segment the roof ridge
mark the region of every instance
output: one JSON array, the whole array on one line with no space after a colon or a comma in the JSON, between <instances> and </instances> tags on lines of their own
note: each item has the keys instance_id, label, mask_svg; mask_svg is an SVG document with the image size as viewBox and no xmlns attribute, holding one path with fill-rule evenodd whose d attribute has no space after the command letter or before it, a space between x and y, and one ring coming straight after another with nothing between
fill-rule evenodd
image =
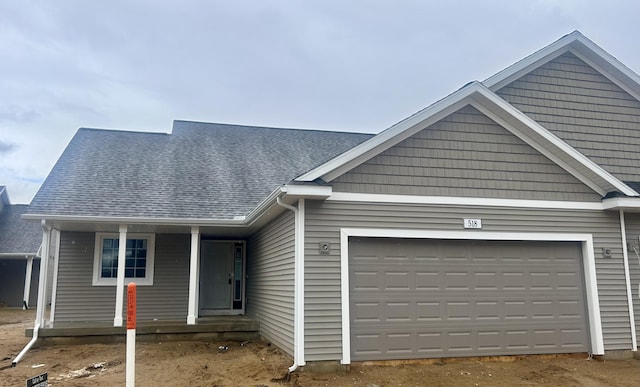
<instances>
[{"instance_id":1,"label":"roof ridge","mask_svg":"<svg viewBox=\"0 0 640 387\"><path fill-rule=\"evenodd\" d=\"M176 123L183 123L199 125L205 125L218 126L242 128L252 129L269 130L292 131L318 132L323 133L355 134L364 134L373 135L376 133L370 132L358 132L341 130L337 130L305 128L276 127L270 126L254 125L238 124L228 123L208 122L202 121L180 120L176 119L178 120L174 120L173 131L181 129L176 127Z\"/></svg>"}]
</instances>

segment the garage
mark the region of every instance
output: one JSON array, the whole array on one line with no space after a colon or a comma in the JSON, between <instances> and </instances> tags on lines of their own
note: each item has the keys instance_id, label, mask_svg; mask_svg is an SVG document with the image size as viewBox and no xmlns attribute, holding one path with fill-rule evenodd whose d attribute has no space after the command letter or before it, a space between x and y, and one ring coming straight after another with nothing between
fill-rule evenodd
<instances>
[{"instance_id":1,"label":"garage","mask_svg":"<svg viewBox=\"0 0 640 387\"><path fill-rule=\"evenodd\" d=\"M585 352L589 352L589 331L586 310L581 242L420 239L353 237L349 239L349 310L351 359L355 361L372 360Z\"/></svg>"}]
</instances>

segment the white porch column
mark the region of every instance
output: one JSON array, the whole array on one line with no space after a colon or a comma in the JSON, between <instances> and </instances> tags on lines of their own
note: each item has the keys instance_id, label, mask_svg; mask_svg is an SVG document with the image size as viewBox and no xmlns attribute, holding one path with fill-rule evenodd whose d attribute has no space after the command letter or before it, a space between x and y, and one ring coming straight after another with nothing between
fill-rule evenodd
<instances>
[{"instance_id":1,"label":"white porch column","mask_svg":"<svg viewBox=\"0 0 640 387\"><path fill-rule=\"evenodd\" d=\"M23 310L28 308L30 294L30 290L32 273L33 260L33 256L27 256L24 286L23 301Z\"/></svg>"},{"instance_id":2,"label":"white porch column","mask_svg":"<svg viewBox=\"0 0 640 387\"><path fill-rule=\"evenodd\" d=\"M44 317L46 306L47 281L48 277L49 249L50 243L51 227L47 224L45 220L41 220L41 224L43 231L40 258L41 256L38 290L38 294L36 314L36 327L44 327L45 325Z\"/></svg>"},{"instance_id":3,"label":"white porch column","mask_svg":"<svg viewBox=\"0 0 640 387\"><path fill-rule=\"evenodd\" d=\"M56 301L57 287L59 266L60 250L60 243L61 235L60 230L53 229L53 236L52 234L54 251L53 254L53 260L54 264L53 271L53 280L52 285L50 313L49 323L51 327L54 322L55 315Z\"/></svg>"},{"instance_id":4,"label":"white porch column","mask_svg":"<svg viewBox=\"0 0 640 387\"><path fill-rule=\"evenodd\" d=\"M195 325L196 319L196 302L198 286L197 281L198 268L199 242L200 236L199 231L199 227L195 226L191 228L191 242L190 265L189 290L187 325Z\"/></svg>"},{"instance_id":5,"label":"white porch column","mask_svg":"<svg viewBox=\"0 0 640 387\"><path fill-rule=\"evenodd\" d=\"M116 288L116 299L115 308L114 327L119 327L123 326L123 318L122 316L124 291L126 250L127 230L127 225L119 225L119 239L118 260L118 264Z\"/></svg>"}]
</instances>

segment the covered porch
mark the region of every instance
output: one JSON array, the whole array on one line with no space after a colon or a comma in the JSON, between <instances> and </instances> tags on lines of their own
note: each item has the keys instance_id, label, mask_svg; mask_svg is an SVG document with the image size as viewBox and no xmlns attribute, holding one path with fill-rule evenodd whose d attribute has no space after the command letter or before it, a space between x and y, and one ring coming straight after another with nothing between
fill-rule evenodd
<instances>
[{"instance_id":1,"label":"covered porch","mask_svg":"<svg viewBox=\"0 0 640 387\"><path fill-rule=\"evenodd\" d=\"M194 324L188 324L183 320L143 321L137 322L136 333L138 341L164 342L169 341L196 340L225 341L251 341L259 338L259 321L244 315L229 315L225 316L210 316L197 318ZM107 322L57 322L54 327L48 327L40 328L38 335L42 345L61 343L75 343L80 344L126 342L126 327L117 327ZM25 333L29 337L33 336L33 328L28 328Z\"/></svg>"}]
</instances>

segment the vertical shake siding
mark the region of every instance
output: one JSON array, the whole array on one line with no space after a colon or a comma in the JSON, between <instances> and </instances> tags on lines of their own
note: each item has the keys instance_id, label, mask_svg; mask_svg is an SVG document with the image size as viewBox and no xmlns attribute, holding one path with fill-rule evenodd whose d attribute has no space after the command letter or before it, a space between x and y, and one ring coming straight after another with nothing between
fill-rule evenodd
<instances>
[{"instance_id":1,"label":"vertical shake siding","mask_svg":"<svg viewBox=\"0 0 640 387\"><path fill-rule=\"evenodd\" d=\"M287 210L249 238L247 246L247 295L246 314L260 321L260 334L292 356L294 352L294 217L293 213Z\"/></svg>"},{"instance_id":2,"label":"vertical shake siding","mask_svg":"<svg viewBox=\"0 0 640 387\"><path fill-rule=\"evenodd\" d=\"M635 321L636 338L640 340L640 237L640 214L625 213L626 233L628 248L628 255L632 294L633 306Z\"/></svg>"},{"instance_id":3,"label":"vertical shake siding","mask_svg":"<svg viewBox=\"0 0 640 387\"><path fill-rule=\"evenodd\" d=\"M92 286L95 240L95 233L71 232L61 232L61 238L55 322L82 321L97 321L112 322L114 317L116 286ZM167 320L186 319L188 294L190 235L172 235L156 234L154 273L154 286L137 286L137 317L140 321L156 319ZM126 317L126 292L125 299L123 317Z\"/></svg>"},{"instance_id":4,"label":"vertical shake siding","mask_svg":"<svg viewBox=\"0 0 640 387\"><path fill-rule=\"evenodd\" d=\"M506 232L588 233L593 235L605 350L628 349L630 345L629 323L626 299L620 230L618 216L615 212L497 208L371 203L356 203L329 201L320 202L308 201L306 206L305 277L306 305L305 323L306 361L332 360L341 359L340 254L340 241L339 228L344 227L431 230L462 230L463 218L482 218L483 231ZM320 255L317 250L320 241L331 243L330 255ZM603 258L602 251L604 247L612 249L612 258Z\"/></svg>"},{"instance_id":5,"label":"vertical shake siding","mask_svg":"<svg viewBox=\"0 0 640 387\"><path fill-rule=\"evenodd\" d=\"M523 199L599 201L600 197L581 182L521 140L471 106L467 106L405 140L332 181L333 190L337 192L358 192L365 193L481 197Z\"/></svg>"},{"instance_id":6,"label":"vertical shake siding","mask_svg":"<svg viewBox=\"0 0 640 387\"><path fill-rule=\"evenodd\" d=\"M497 91L497 94L545 127L592 160L623 181L640 181L640 170L637 160L640 153L640 101L635 99L584 62L570 53L566 53Z\"/></svg>"}]
</instances>

